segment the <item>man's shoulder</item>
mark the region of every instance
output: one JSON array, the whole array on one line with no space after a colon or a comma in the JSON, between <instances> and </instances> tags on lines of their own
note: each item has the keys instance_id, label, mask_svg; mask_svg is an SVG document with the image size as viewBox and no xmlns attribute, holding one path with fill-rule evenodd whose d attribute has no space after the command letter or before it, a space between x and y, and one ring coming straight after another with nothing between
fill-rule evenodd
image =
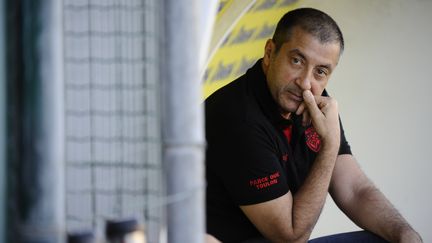
<instances>
[{"instance_id":1,"label":"man's shoulder","mask_svg":"<svg viewBox=\"0 0 432 243\"><path fill-rule=\"evenodd\" d=\"M205 104L205 109L206 115L216 114L218 116L241 116L248 109L246 108L251 102L250 97L249 97L246 79L242 76L228 84L216 91L206 99Z\"/></svg>"},{"instance_id":2,"label":"man's shoulder","mask_svg":"<svg viewBox=\"0 0 432 243\"><path fill-rule=\"evenodd\" d=\"M257 78L260 76L256 74L261 68L258 61L254 66L247 70L247 72L233 81L227 84L216 91L207 98L205 102L206 109L212 110L215 108L220 107L225 110L229 109L230 107L234 109L237 108L242 109L246 107L254 104L255 100L254 89L253 87Z\"/></svg>"},{"instance_id":3,"label":"man's shoulder","mask_svg":"<svg viewBox=\"0 0 432 243\"><path fill-rule=\"evenodd\" d=\"M206 122L210 122L214 121L228 123L231 125L237 124L253 124L260 123L266 119L260 106L256 96L249 80L241 76L240 78L230 83L218 90L206 99L205 106Z\"/></svg>"},{"instance_id":4,"label":"man's shoulder","mask_svg":"<svg viewBox=\"0 0 432 243\"><path fill-rule=\"evenodd\" d=\"M218 89L205 100L206 105L219 102L229 102L237 100L244 97L246 95L247 89L246 81L247 81L244 75Z\"/></svg>"}]
</instances>

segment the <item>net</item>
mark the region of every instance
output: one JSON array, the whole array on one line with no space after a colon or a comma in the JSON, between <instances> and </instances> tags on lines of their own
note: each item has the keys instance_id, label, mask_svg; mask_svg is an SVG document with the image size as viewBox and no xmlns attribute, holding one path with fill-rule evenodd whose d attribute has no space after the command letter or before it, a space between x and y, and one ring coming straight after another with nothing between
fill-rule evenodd
<instances>
[{"instance_id":1,"label":"net","mask_svg":"<svg viewBox=\"0 0 432 243\"><path fill-rule=\"evenodd\" d=\"M145 226L150 242L158 242L157 235L161 224L162 208L156 206L163 193L161 174L161 150L159 97L158 66L156 21L158 9L157 0L64 0L64 68L65 72L66 186L66 224L68 230L87 228L102 230L106 219L130 217L138 218Z\"/></svg>"}]
</instances>

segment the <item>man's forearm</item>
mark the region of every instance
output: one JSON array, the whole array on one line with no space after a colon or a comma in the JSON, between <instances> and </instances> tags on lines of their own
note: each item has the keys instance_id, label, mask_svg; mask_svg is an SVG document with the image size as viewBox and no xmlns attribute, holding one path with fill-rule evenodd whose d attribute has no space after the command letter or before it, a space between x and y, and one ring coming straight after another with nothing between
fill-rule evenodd
<instances>
[{"instance_id":1,"label":"man's forearm","mask_svg":"<svg viewBox=\"0 0 432 243\"><path fill-rule=\"evenodd\" d=\"M292 212L292 226L293 234L300 239L307 239L316 223L321 212L326 199L340 145L340 127L338 115L338 106L336 100L329 97L313 96L310 90L305 90L303 93L304 103L311 118L312 124L314 128L321 138L322 146L303 184L293 197ZM301 113L301 107L298 108L297 114Z\"/></svg>"},{"instance_id":2,"label":"man's forearm","mask_svg":"<svg viewBox=\"0 0 432 243\"><path fill-rule=\"evenodd\" d=\"M314 163L305 181L293 198L292 221L293 230L295 235L303 236L305 235L309 236L320 215L327 196L328 190L337 155L337 151L333 146L330 148L323 146Z\"/></svg>"},{"instance_id":3,"label":"man's forearm","mask_svg":"<svg viewBox=\"0 0 432 243\"><path fill-rule=\"evenodd\" d=\"M389 201L372 183L369 183L360 189L355 193L351 203L356 205L351 208L356 208L350 214L354 222L355 222L361 227L377 234L383 237L390 242L407 242L403 240L411 240L408 242L421 242L421 239L417 232L415 232L409 224Z\"/></svg>"}]
</instances>

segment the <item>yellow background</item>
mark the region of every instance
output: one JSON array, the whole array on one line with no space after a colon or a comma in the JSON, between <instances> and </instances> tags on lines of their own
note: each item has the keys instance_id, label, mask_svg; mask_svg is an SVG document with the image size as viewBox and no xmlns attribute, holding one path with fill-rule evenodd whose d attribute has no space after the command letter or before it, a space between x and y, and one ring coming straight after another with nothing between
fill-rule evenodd
<instances>
[{"instance_id":1,"label":"yellow background","mask_svg":"<svg viewBox=\"0 0 432 243\"><path fill-rule=\"evenodd\" d=\"M204 82L203 86L205 98L219 88L225 85L240 76L260 58L263 56L265 41L272 37L275 28L278 20L288 11L297 7L299 1L287 0L257 0L253 5L239 20L211 59L207 67L204 77ZM241 0L230 0L228 1L220 1L219 10L216 22L230 6L232 2ZM215 24L214 29L219 28Z\"/></svg>"}]
</instances>

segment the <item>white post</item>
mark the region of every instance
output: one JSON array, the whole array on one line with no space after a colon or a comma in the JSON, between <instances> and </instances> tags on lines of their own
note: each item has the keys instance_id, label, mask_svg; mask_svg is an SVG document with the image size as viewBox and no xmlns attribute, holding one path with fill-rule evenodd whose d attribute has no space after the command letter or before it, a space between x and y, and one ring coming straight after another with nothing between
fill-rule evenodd
<instances>
[{"instance_id":1,"label":"white post","mask_svg":"<svg viewBox=\"0 0 432 243\"><path fill-rule=\"evenodd\" d=\"M162 95L163 162L166 174L168 198L174 199L172 203L167 206L168 242L178 242L199 243L204 241L205 224L204 203L205 188L204 177L204 150L205 146L203 112L203 106L201 88L200 65L199 20L200 0L166 0L163 13L165 32L163 39L162 51L165 53L162 57L161 73L163 78Z\"/></svg>"}]
</instances>

